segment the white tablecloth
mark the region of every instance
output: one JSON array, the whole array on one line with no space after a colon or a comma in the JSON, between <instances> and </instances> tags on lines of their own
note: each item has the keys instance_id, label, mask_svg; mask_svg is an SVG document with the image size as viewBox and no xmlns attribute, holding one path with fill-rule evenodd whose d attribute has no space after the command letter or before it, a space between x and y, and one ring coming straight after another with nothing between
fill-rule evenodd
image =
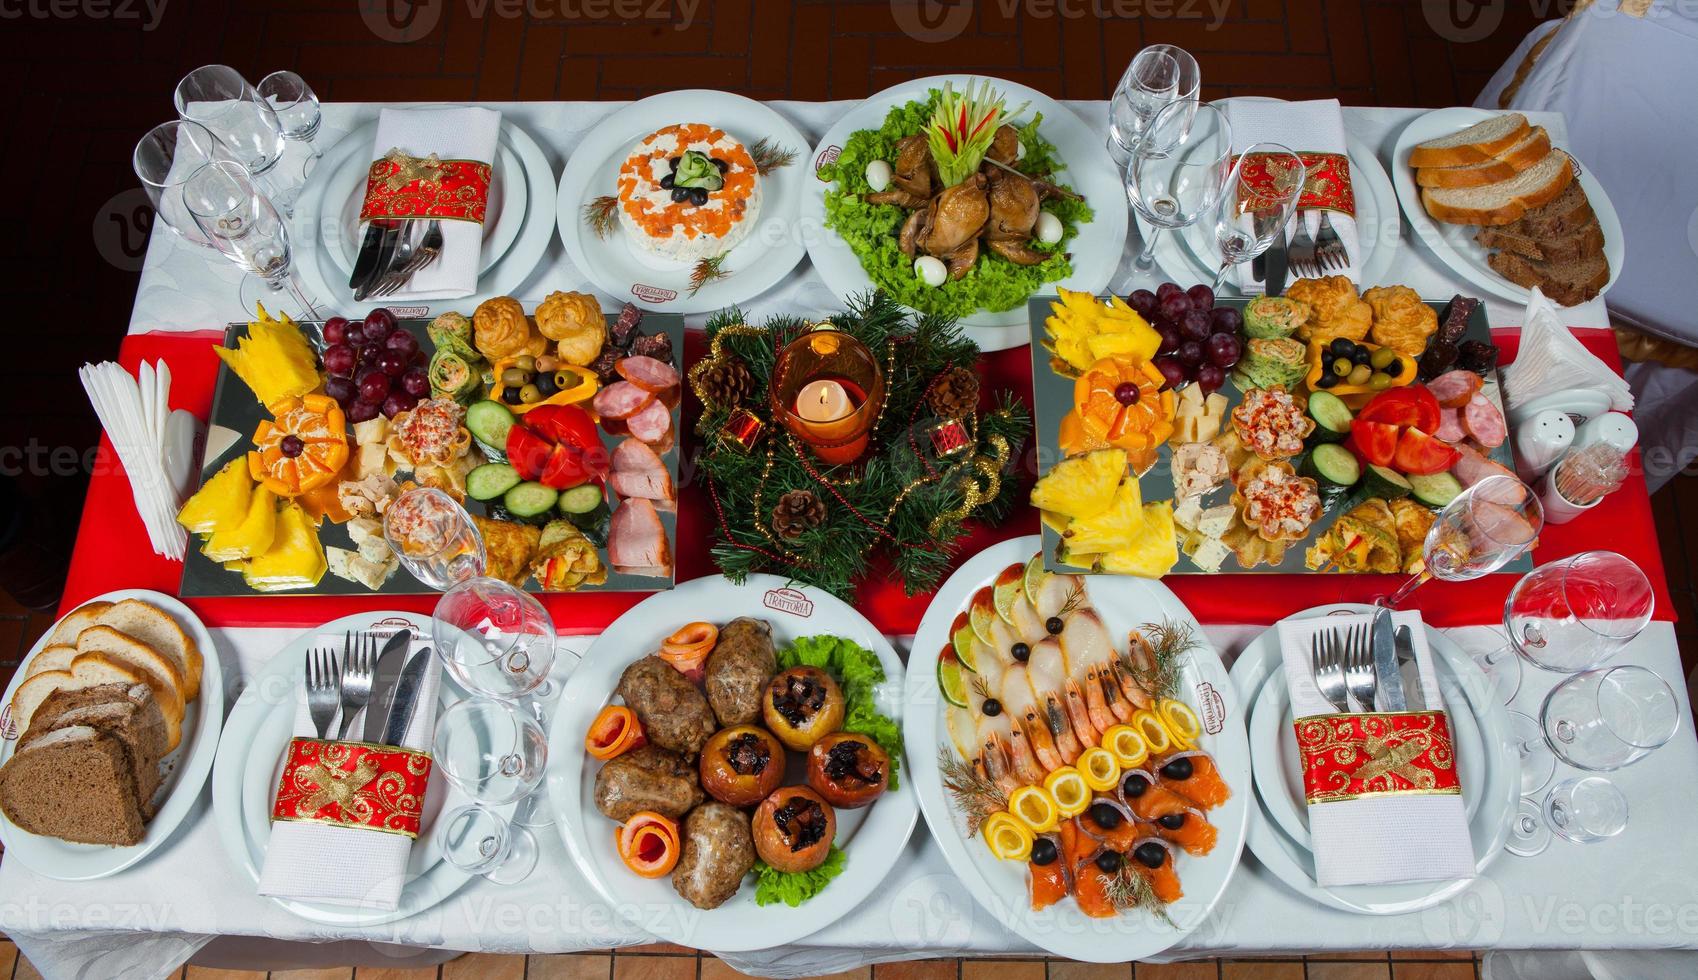
<instances>
[{"instance_id":1,"label":"white tablecloth","mask_svg":"<svg viewBox=\"0 0 1698 980\"><path fill-rule=\"evenodd\" d=\"M205 793L200 808L158 852L128 871L92 884L44 879L12 861L0 862L0 926L47 976L164 976L215 935L254 936L313 942L344 940L510 953L554 953L642 943L651 938L617 918L573 868L557 837L542 832L542 864L526 883L505 889L477 880L439 907L406 921L359 931L303 921L255 894L254 884L223 851ZM1248 854L1216 912L1169 955L1174 957L1382 948L1658 948L1698 946L1698 838L1691 834L1690 795L1682 790L1698 766L1698 741L1687 729L1645 763L1615 775L1634 808L1628 830L1616 840L1584 848L1558 841L1533 860L1504 855L1474 887L1444 906L1401 917L1356 917L1306 902L1280 884ZM828 973L878 961L952 955L1036 954L982 911L950 873L922 822L879 894L799 945L727 958L743 971L783 977ZM238 317L235 268L160 231L150 245L130 330L205 329ZM558 172L567 148L617 104L603 103L523 103L496 106L542 142ZM743 307L752 314L830 312L839 304L805 262L782 284ZM215 630L228 679L250 677L289 637L287 630ZM1389 281L1410 284L1426 297L1447 297L1462 288L1407 234ZM1655 622L1621 658L1659 671L1686 697L1672 625ZM1388 157L1397 134L1418 109L1346 109L1347 127ZM517 293L529 306L554 289L588 288L555 241L546 262ZM774 106L815 139L851 104L780 102ZM377 114L374 105L327 104L322 140L331 141ZM1210 625L1208 637L1229 660L1260 630L1253 626ZM1554 678L1530 670L1515 707L1533 713ZM1574 325L1607 326L1601 301L1568 311ZM1520 310L1488 300L1493 323L1515 324ZM1105 113L1103 103L1072 103L1072 107L1094 121Z\"/></svg>"}]
</instances>

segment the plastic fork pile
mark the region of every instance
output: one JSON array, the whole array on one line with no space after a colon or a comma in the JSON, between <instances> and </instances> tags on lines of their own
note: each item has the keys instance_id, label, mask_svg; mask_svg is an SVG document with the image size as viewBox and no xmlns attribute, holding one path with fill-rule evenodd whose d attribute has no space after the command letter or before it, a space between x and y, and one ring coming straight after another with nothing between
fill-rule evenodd
<instances>
[{"instance_id":1,"label":"plastic fork pile","mask_svg":"<svg viewBox=\"0 0 1698 980\"><path fill-rule=\"evenodd\" d=\"M179 561L186 555L187 532L175 519L181 503L176 487L168 475L165 462L165 445L171 377L168 366L162 360L155 364L141 363L138 379L113 362L86 364L78 370L81 382L129 478L136 505L155 553Z\"/></svg>"}]
</instances>

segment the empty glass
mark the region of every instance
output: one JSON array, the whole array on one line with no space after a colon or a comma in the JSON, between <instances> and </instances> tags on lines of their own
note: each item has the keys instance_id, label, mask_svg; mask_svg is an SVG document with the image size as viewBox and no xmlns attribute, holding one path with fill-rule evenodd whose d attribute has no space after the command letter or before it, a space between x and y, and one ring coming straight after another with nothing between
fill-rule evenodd
<instances>
[{"instance_id":1,"label":"empty glass","mask_svg":"<svg viewBox=\"0 0 1698 980\"><path fill-rule=\"evenodd\" d=\"M281 201L288 197L289 188L271 179L271 172L284 153L285 139L282 126L272 106L235 69L222 65L209 65L193 70L179 82L174 93L174 105L181 118L201 123L229 148L235 159L258 181L264 184L270 196Z\"/></svg>"},{"instance_id":2,"label":"empty glass","mask_svg":"<svg viewBox=\"0 0 1698 980\"><path fill-rule=\"evenodd\" d=\"M1669 741L1677 731L1680 709L1674 693L1659 675L1636 664L1584 671L1563 681L1547 695L1537 720L1518 712L1509 713L1522 759L1523 793L1532 793L1550 781L1557 760L1588 771L1613 771L1639 761Z\"/></svg>"},{"instance_id":3,"label":"empty glass","mask_svg":"<svg viewBox=\"0 0 1698 980\"><path fill-rule=\"evenodd\" d=\"M1138 140L1154 115L1165 105L1176 100L1197 102L1200 83L1200 73L1195 59L1182 49L1169 45L1155 45L1143 49L1131 62L1119 80L1110 103L1108 148L1117 165L1124 168L1129 162Z\"/></svg>"},{"instance_id":4,"label":"empty glass","mask_svg":"<svg viewBox=\"0 0 1698 980\"><path fill-rule=\"evenodd\" d=\"M1298 155L1285 146L1272 142L1254 144L1243 152L1230 174L1215 211L1213 234L1221 255L1221 263L1213 287L1218 291L1235 265L1250 261L1267 250L1277 235L1291 220L1304 185L1306 169Z\"/></svg>"},{"instance_id":5,"label":"empty glass","mask_svg":"<svg viewBox=\"0 0 1698 980\"><path fill-rule=\"evenodd\" d=\"M1545 801L1544 813L1550 829L1565 839L1575 843L1593 843L1619 835L1627 826L1628 806L1625 797L1615 785L1603 777L1588 776L1568 779L1554 787Z\"/></svg>"},{"instance_id":6,"label":"empty glass","mask_svg":"<svg viewBox=\"0 0 1698 980\"><path fill-rule=\"evenodd\" d=\"M255 186L248 173L239 163L220 159L197 169L181 186L184 207L201 233L224 255L250 274L244 277L240 289L241 308L252 312L258 303L290 313L297 320L320 320L316 307L292 272L292 252L286 225L268 198Z\"/></svg>"},{"instance_id":7,"label":"empty glass","mask_svg":"<svg viewBox=\"0 0 1698 980\"><path fill-rule=\"evenodd\" d=\"M132 155L133 168L152 204L157 218L179 237L196 245L211 248L213 243L197 224L184 199L184 191L189 179L211 162L235 161L228 148L200 123L179 119L153 127L137 144Z\"/></svg>"},{"instance_id":8,"label":"empty glass","mask_svg":"<svg viewBox=\"0 0 1698 980\"><path fill-rule=\"evenodd\" d=\"M538 853L535 838L530 832L509 822L487 805L471 804L457 809L443 816L443 829L438 836L444 859L467 873L482 876L496 884L511 885L523 881L535 867Z\"/></svg>"},{"instance_id":9,"label":"empty glass","mask_svg":"<svg viewBox=\"0 0 1698 980\"><path fill-rule=\"evenodd\" d=\"M538 722L512 703L479 697L458 702L445 711L437 721L433 750L434 761L452 783L479 802L498 804L512 803L530 794L542 779L546 766L547 738Z\"/></svg>"},{"instance_id":10,"label":"empty glass","mask_svg":"<svg viewBox=\"0 0 1698 980\"><path fill-rule=\"evenodd\" d=\"M1434 578L1446 581L1468 581L1496 571L1532 546L1543 526L1543 513L1538 497L1515 476L1499 475L1483 479L1460 494L1442 509L1423 542L1423 568L1391 595L1378 601L1382 605L1395 606L1421 585Z\"/></svg>"},{"instance_id":11,"label":"empty glass","mask_svg":"<svg viewBox=\"0 0 1698 980\"><path fill-rule=\"evenodd\" d=\"M433 613L433 637L437 640L436 651L452 678L465 689L492 699L515 700L532 694L546 698L551 692L544 688L555 660L555 627L547 612L533 596L506 583L489 577L476 577L457 584L446 592Z\"/></svg>"},{"instance_id":12,"label":"empty glass","mask_svg":"<svg viewBox=\"0 0 1698 980\"><path fill-rule=\"evenodd\" d=\"M321 152L313 142L323 120L319 100L311 88L297 73L290 71L276 71L264 77L256 87L256 91L272 109L278 120L284 139L306 143L313 157L321 156Z\"/></svg>"},{"instance_id":13,"label":"empty glass","mask_svg":"<svg viewBox=\"0 0 1698 980\"><path fill-rule=\"evenodd\" d=\"M1184 228L1202 219L1218 202L1231 168L1231 131L1224 112L1212 105L1175 100L1157 112L1139 140L1125 171L1125 184L1132 207L1150 226L1135 265L1145 271L1154 266L1154 249L1162 230Z\"/></svg>"}]
</instances>

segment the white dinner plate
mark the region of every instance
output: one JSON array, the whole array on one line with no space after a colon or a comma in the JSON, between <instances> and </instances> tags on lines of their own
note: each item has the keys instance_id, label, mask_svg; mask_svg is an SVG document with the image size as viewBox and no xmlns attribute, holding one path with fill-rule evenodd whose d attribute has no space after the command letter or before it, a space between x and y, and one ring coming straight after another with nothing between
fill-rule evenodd
<instances>
[{"instance_id":1,"label":"white dinner plate","mask_svg":"<svg viewBox=\"0 0 1698 980\"><path fill-rule=\"evenodd\" d=\"M1366 251L1366 259L1358 263L1361 289L1385 283L1394 263L1401 234L1398 200L1391 181L1372 147L1355 135L1346 133L1346 146L1356 203L1356 221L1359 242ZM1218 271L1218 252L1213 245L1212 225L1199 222L1176 235L1164 234L1157 247L1157 264L1177 282L1211 282ZM1283 101L1264 97L1235 97L1245 101ZM1184 240L1183 251L1172 243L1175 238ZM1222 105L1234 99L1222 99L1213 104ZM1226 286L1231 287L1233 280L1229 277ZM1288 282L1297 278L1293 273Z\"/></svg>"},{"instance_id":2,"label":"white dinner plate","mask_svg":"<svg viewBox=\"0 0 1698 980\"><path fill-rule=\"evenodd\" d=\"M837 809L837 844L846 852L845 870L814 898L793 909L783 904L756 906L752 877L727 902L712 910L699 910L677 894L669 877L641 879L625 866L612 843L617 825L597 811L593 789L598 766L586 765L585 737L594 718L609 703L628 664L657 651L664 638L689 622L706 620L721 624L745 615L770 622L773 644L780 649L799 637L826 634L847 638L878 654L887 677L875 696L880 710L900 724L904 667L884 636L850 605L818 589L790 584L776 575L754 574L739 586L720 576L695 579L645 599L614 622L595 641L565 685L550 730L547 783L559 830L579 870L609 904L631 923L667 941L717 952L748 952L794 943L837 921L871 895L902 856L917 817L911 755L899 770L899 785L862 810ZM790 753L792 784L800 755Z\"/></svg>"},{"instance_id":3,"label":"white dinner plate","mask_svg":"<svg viewBox=\"0 0 1698 980\"><path fill-rule=\"evenodd\" d=\"M219 653L209 632L196 615L177 599L151 590L129 589L110 592L87 600L114 602L131 598L145 601L170 615L197 644L203 663L199 696L185 708L179 745L160 762L166 773L154 799L159 809L147 824L141 843L125 847L81 844L29 833L17 827L0 811L0 838L8 859L15 859L38 874L54 879L78 881L105 877L131 867L168 839L194 806L213 764L224 714L224 678ZM21 734L9 717L9 706L31 659L48 644L51 628L39 639L19 665L4 693L0 715L0 766L12 757Z\"/></svg>"},{"instance_id":4,"label":"white dinner plate","mask_svg":"<svg viewBox=\"0 0 1698 980\"><path fill-rule=\"evenodd\" d=\"M600 290L622 301L665 312L692 313L714 311L742 303L766 291L789 274L805 254L797 218L808 177L805 168L806 138L787 120L766 104L726 92L707 90L683 90L648 97L611 113L582 137L569 156L559 184L557 222L568 257ZM690 291L693 262L661 259L640 250L620 226L601 240L586 226L582 208L597 197L616 194L617 172L636 143L662 127L697 122L718 127L750 149L762 138L796 155L793 162L758 179L762 197L755 228L729 252L722 269L730 274Z\"/></svg>"},{"instance_id":5,"label":"white dinner plate","mask_svg":"<svg viewBox=\"0 0 1698 980\"><path fill-rule=\"evenodd\" d=\"M1112 919L1088 919L1070 898L1038 913L1030 909L1027 865L996 859L980 839L965 837L963 819L943 790L938 759L940 751L953 753L944 716L947 706L936 683L937 653L950 645L950 626L975 593L1010 565L1024 563L1043 546L1036 535L1005 541L988 548L961 566L936 593L921 623L911 652L904 730L915 786L928 825L950 866L981 906L1012 932L1058 956L1096 962L1118 962L1148 958L1176 944L1205 920L1223 894L1240 860L1246 829L1252 784L1241 700L1195 618L1161 582L1114 575L1084 576L1087 593L1112 635L1119 637L1144 624L1166 620L1189 625L1200 643L1183 669L1182 686L1205 726L1199 747L1211 753L1233 796L1208 816L1218 830L1217 844L1208 856L1179 855L1176 868L1184 888L1184 898L1166 908L1174 924L1170 928L1143 912L1124 913Z\"/></svg>"},{"instance_id":6,"label":"white dinner plate","mask_svg":"<svg viewBox=\"0 0 1698 980\"><path fill-rule=\"evenodd\" d=\"M1490 251L1473 240L1478 226L1441 223L1431 218L1422 203L1413 168L1406 163L1414 145L1460 131L1502 113L1469 107L1449 107L1428 112L1411 121L1399 135L1392 156L1393 179L1400 205L1416 233L1439 260L1455 274L1500 297L1526 304L1531 292L1501 276L1486 263ZM1625 258L1625 241L1619 218L1606 192L1577 156L1580 186L1586 194L1605 239L1604 254L1610 266L1609 279L1598 295L1602 296L1619 278ZM1552 138L1553 147L1568 150L1562 141Z\"/></svg>"},{"instance_id":7,"label":"white dinner plate","mask_svg":"<svg viewBox=\"0 0 1698 980\"><path fill-rule=\"evenodd\" d=\"M469 312L485 299L515 293L542 263L554 234L556 179L547 155L531 136L506 117L501 122L496 165L499 170L512 167L512 179L503 179L502 210L515 209L512 217L497 213L496 223L485 232L482 267L475 293L465 298L420 300L390 297L358 304L348 287L347 242L348 168L361 175L369 162L376 122L371 122L345 136L323 155L304 185L288 223L294 254L293 268L324 313L357 316L375 307L423 305L436 310L457 309Z\"/></svg>"},{"instance_id":8,"label":"white dinner plate","mask_svg":"<svg viewBox=\"0 0 1698 980\"><path fill-rule=\"evenodd\" d=\"M1507 708L1497 702L1491 683L1469 657L1441 633L1428 628L1428 641L1437 669L1448 672L1454 683L1440 683L1448 706L1466 702L1479 723L1486 754L1485 777L1479 805L1469 824L1478 873L1482 873L1500 854L1518 798L1519 765L1509 728ZM1380 885L1321 887L1315 881L1312 853L1282 830L1267 813L1267 799L1258 781L1258 804L1251 813L1247 842L1253 855L1266 869L1296 893L1328 907L1359 914L1386 915L1405 914L1438 905L1470 887L1472 879ZM1281 668L1277 629L1270 628L1249 644L1234 663L1231 678L1238 695L1254 703L1268 678ZM1308 609L1292 618L1308 618L1333 614L1372 612L1370 605L1342 603Z\"/></svg>"},{"instance_id":9,"label":"white dinner plate","mask_svg":"<svg viewBox=\"0 0 1698 980\"><path fill-rule=\"evenodd\" d=\"M216 826L226 851L257 886L269 840L271 807L291 733L307 647L333 642L338 647L345 632L370 630L388 632L404 627L414 630L413 650L429 645L428 630L413 613L369 612L344 617L303 633L282 649L252 678L232 709L213 773L213 812ZM443 859L435 837L437 815L469 801L433 769L427 792L420 832L409 855L407 878L397 909L390 911L277 899L279 905L304 919L333 925L371 926L406 918L446 900L473 877ZM445 674L439 687L439 711L463 696ZM515 804L493 808L509 815Z\"/></svg>"},{"instance_id":10,"label":"white dinner plate","mask_svg":"<svg viewBox=\"0 0 1698 980\"><path fill-rule=\"evenodd\" d=\"M987 78L1011 109L1028 104L1019 121L1041 112L1040 134L1053 145L1060 165L1056 179L1084 197L1093 210L1093 220L1082 225L1068 247L1074 272L1068 278L1042 286L1036 295L1055 295L1059 287L1098 295L1106 289L1126 247L1128 208L1118 171L1108 153L1103 128L1094 128L1071 110L1038 91L1010 81ZM825 194L835 183L812 178L802 206L802 226L807 233L808 256L832 292L843 301L874 288L857 255L841 237L826 227ZM960 91L983 76L962 75L927 77L893 86L855 105L821 137L807 166L810 175L834 158L855 131L880 128L889 109L914 101L925 101L930 91L950 81ZM1030 344L1031 334L1025 301L1008 310L997 312L983 311L960 321L968 337L986 352Z\"/></svg>"}]
</instances>

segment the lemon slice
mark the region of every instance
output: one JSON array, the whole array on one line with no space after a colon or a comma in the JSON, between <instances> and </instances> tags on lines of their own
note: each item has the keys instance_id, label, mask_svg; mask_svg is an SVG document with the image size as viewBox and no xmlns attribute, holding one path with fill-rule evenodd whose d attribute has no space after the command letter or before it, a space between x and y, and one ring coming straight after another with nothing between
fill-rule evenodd
<instances>
[{"instance_id":1,"label":"lemon slice","mask_svg":"<svg viewBox=\"0 0 1698 980\"><path fill-rule=\"evenodd\" d=\"M997 617L992 586L986 586L976 592L971 601L968 613L971 628L981 642L991 649L996 649L996 644L991 631L991 623Z\"/></svg>"},{"instance_id":2,"label":"lemon slice","mask_svg":"<svg viewBox=\"0 0 1698 980\"><path fill-rule=\"evenodd\" d=\"M1103 733L1102 745L1109 750L1123 769L1133 768L1142 764L1149 757L1149 747L1143 736L1129 725L1115 725Z\"/></svg>"},{"instance_id":3,"label":"lemon slice","mask_svg":"<svg viewBox=\"0 0 1698 980\"><path fill-rule=\"evenodd\" d=\"M1043 555L1041 551L1028 561L1023 572L1022 583L1027 599L1035 610L1039 607L1039 596L1045 580L1049 573L1044 568Z\"/></svg>"},{"instance_id":4,"label":"lemon slice","mask_svg":"<svg viewBox=\"0 0 1698 980\"><path fill-rule=\"evenodd\" d=\"M1081 773L1072 766L1063 766L1050 773L1043 783L1062 818L1070 818L1086 810L1091 802L1092 794Z\"/></svg>"},{"instance_id":5,"label":"lemon slice","mask_svg":"<svg viewBox=\"0 0 1698 980\"><path fill-rule=\"evenodd\" d=\"M938 684L941 692L948 703L960 707L968 707L968 691L965 671L956 656L953 648L945 647L939 654L936 670Z\"/></svg>"},{"instance_id":6,"label":"lemon slice","mask_svg":"<svg viewBox=\"0 0 1698 980\"><path fill-rule=\"evenodd\" d=\"M1014 626L1013 607L1023 590L1024 566L1016 564L1005 568L998 576L993 585L993 606L998 616L1010 626Z\"/></svg>"},{"instance_id":7,"label":"lemon slice","mask_svg":"<svg viewBox=\"0 0 1698 980\"><path fill-rule=\"evenodd\" d=\"M1009 797L1009 811L1023 822L1035 833L1043 833L1055 828L1060 816L1055 801L1047 791L1037 786L1022 786Z\"/></svg>"},{"instance_id":8,"label":"lemon slice","mask_svg":"<svg viewBox=\"0 0 1698 980\"><path fill-rule=\"evenodd\" d=\"M1087 750L1080 755L1077 765L1084 781L1091 789L1099 791L1111 791L1117 784L1121 768L1112 751L1099 746Z\"/></svg>"},{"instance_id":9,"label":"lemon slice","mask_svg":"<svg viewBox=\"0 0 1698 980\"><path fill-rule=\"evenodd\" d=\"M1174 747L1173 735L1164 721L1150 710L1145 709L1135 712L1130 724L1144 739L1151 754L1164 753Z\"/></svg>"},{"instance_id":10,"label":"lemon slice","mask_svg":"<svg viewBox=\"0 0 1698 980\"><path fill-rule=\"evenodd\" d=\"M1177 747L1188 749L1194 746L1201 733L1201 724L1199 718L1191 707L1183 702L1172 699L1164 699L1157 704L1157 712L1173 736L1173 741Z\"/></svg>"},{"instance_id":11,"label":"lemon slice","mask_svg":"<svg viewBox=\"0 0 1698 980\"><path fill-rule=\"evenodd\" d=\"M1030 855L1034 834L1018 819L1005 811L993 814L985 822L981 830L987 845L995 857L1002 860L1023 861Z\"/></svg>"}]
</instances>

